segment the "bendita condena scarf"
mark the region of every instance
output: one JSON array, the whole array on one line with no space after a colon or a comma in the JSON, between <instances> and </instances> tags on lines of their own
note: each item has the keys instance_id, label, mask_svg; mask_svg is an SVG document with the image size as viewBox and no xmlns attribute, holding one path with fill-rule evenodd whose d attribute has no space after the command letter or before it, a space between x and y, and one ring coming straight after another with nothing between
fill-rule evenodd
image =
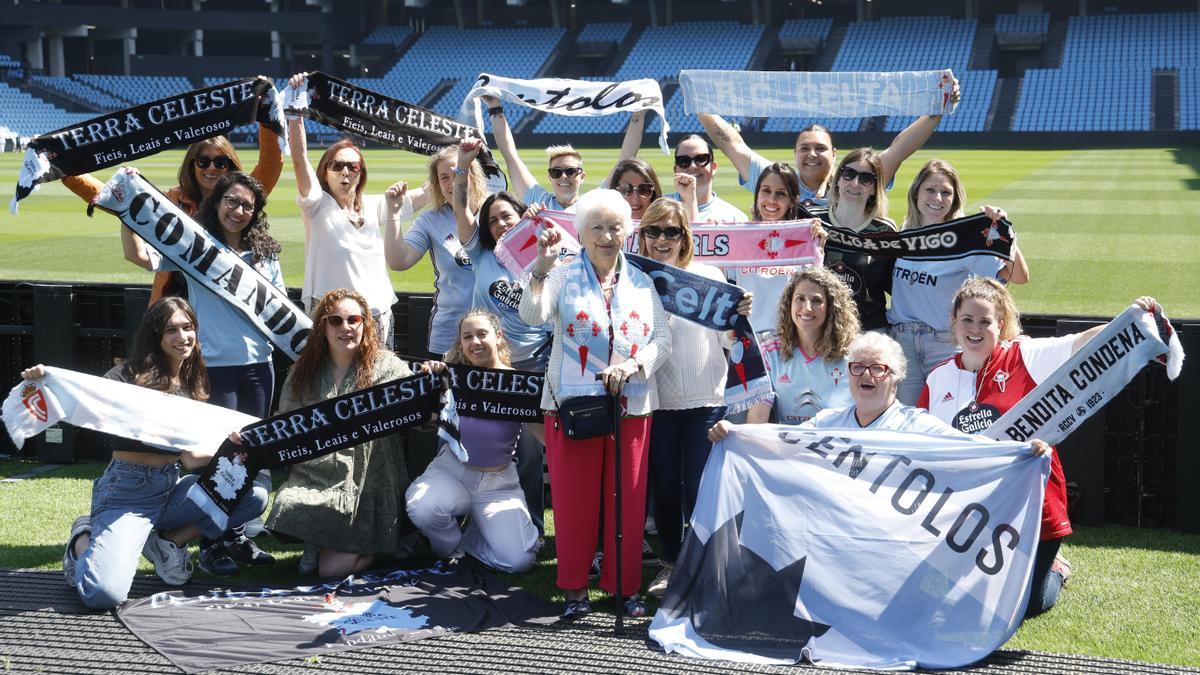
<instances>
[{"instance_id":1,"label":"bendita condena scarf","mask_svg":"<svg viewBox=\"0 0 1200 675\"><path fill-rule=\"evenodd\" d=\"M651 341L655 328L653 322L653 284L647 275L628 264L623 254L619 254L616 279L610 302L606 303L602 288L587 254L584 250L566 269L564 282L558 301L558 307L563 327L563 358L560 388L556 391L559 402L571 397L604 394L604 388L595 377L608 366L617 365L633 357ZM625 384L626 396L644 396L648 386L644 375L639 374Z\"/></svg>"}]
</instances>

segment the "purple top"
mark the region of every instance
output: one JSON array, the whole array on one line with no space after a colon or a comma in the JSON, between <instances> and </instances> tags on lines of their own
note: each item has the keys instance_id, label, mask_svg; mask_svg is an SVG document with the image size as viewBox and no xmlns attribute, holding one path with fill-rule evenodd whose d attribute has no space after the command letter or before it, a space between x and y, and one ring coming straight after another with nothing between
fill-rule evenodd
<instances>
[{"instance_id":1,"label":"purple top","mask_svg":"<svg viewBox=\"0 0 1200 675\"><path fill-rule=\"evenodd\" d=\"M488 469L503 465L513 460L522 425L518 422L496 420L462 416L459 421L461 443L467 451L469 459L468 466L479 469Z\"/></svg>"}]
</instances>

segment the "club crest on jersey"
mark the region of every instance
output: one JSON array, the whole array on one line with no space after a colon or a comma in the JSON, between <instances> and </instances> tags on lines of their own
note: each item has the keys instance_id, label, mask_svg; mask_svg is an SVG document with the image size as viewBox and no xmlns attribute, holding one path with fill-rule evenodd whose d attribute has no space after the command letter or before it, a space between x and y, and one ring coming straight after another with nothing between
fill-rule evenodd
<instances>
[{"instance_id":1,"label":"club crest on jersey","mask_svg":"<svg viewBox=\"0 0 1200 675\"><path fill-rule=\"evenodd\" d=\"M830 375L834 382L835 386L839 384L842 377L844 377L844 373L838 367L834 367L832 371L830 371Z\"/></svg>"},{"instance_id":2,"label":"club crest on jersey","mask_svg":"<svg viewBox=\"0 0 1200 675\"><path fill-rule=\"evenodd\" d=\"M1005 392L1005 387L1010 375L1007 371L999 370L994 374L993 380L997 385L1001 393Z\"/></svg>"},{"instance_id":3,"label":"club crest on jersey","mask_svg":"<svg viewBox=\"0 0 1200 675\"><path fill-rule=\"evenodd\" d=\"M458 240L456 235L450 234L445 237L444 242L448 251L452 254L456 264L461 268L467 270L472 270L472 262L465 249Z\"/></svg>"}]
</instances>

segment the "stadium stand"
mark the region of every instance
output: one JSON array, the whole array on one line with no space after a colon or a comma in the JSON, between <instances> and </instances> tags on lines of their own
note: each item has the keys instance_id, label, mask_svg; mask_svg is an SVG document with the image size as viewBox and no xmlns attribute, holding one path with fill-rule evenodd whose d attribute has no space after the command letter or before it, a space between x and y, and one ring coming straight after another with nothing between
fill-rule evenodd
<instances>
[{"instance_id":1,"label":"stadium stand","mask_svg":"<svg viewBox=\"0 0 1200 675\"><path fill-rule=\"evenodd\" d=\"M1035 13L1033 14L997 14L994 32L998 34L1016 33L1023 34L1039 34L1044 35L1049 31L1050 20L1049 13Z\"/></svg>"},{"instance_id":2,"label":"stadium stand","mask_svg":"<svg viewBox=\"0 0 1200 675\"><path fill-rule=\"evenodd\" d=\"M830 17L825 19L793 19L785 21L781 26L779 32L780 41L808 38L813 38L823 41L827 38L833 27L833 21Z\"/></svg>"},{"instance_id":3,"label":"stadium stand","mask_svg":"<svg viewBox=\"0 0 1200 675\"><path fill-rule=\"evenodd\" d=\"M0 82L0 110L4 111L3 125L16 135L27 138L65 127L93 117L93 113L69 113L56 106L45 102L19 89Z\"/></svg>"},{"instance_id":4,"label":"stadium stand","mask_svg":"<svg viewBox=\"0 0 1200 675\"><path fill-rule=\"evenodd\" d=\"M1012 126L1012 131L1143 131L1152 129L1151 81L1154 69L1180 69L1180 129L1184 118L1194 115L1195 99L1186 100L1183 95L1184 70L1200 67L1200 13L1084 16L1069 18L1061 69L1033 69L1026 71Z\"/></svg>"},{"instance_id":5,"label":"stadium stand","mask_svg":"<svg viewBox=\"0 0 1200 675\"><path fill-rule=\"evenodd\" d=\"M674 80L681 69L744 69L750 66L750 60L763 34L763 27L727 22L683 22L668 26L647 27L618 69L612 76L588 78L599 81L617 81L652 77L663 83ZM533 130L539 134L620 133L629 119L625 114L592 118L545 115ZM674 132L698 132L702 129L696 116L684 116L682 95L668 96L666 111ZM653 120L647 126L647 130L654 131L661 127L661 120Z\"/></svg>"},{"instance_id":6,"label":"stadium stand","mask_svg":"<svg viewBox=\"0 0 1200 675\"><path fill-rule=\"evenodd\" d=\"M607 43L620 44L628 34L631 29L630 23L608 23L594 22L586 25L580 32L577 41L581 43Z\"/></svg>"},{"instance_id":7,"label":"stadium stand","mask_svg":"<svg viewBox=\"0 0 1200 675\"><path fill-rule=\"evenodd\" d=\"M81 81L63 76L57 77L51 76L35 75L30 79L35 83L49 90L91 107L99 111L107 112L128 107L130 103L118 99L99 89L90 86Z\"/></svg>"},{"instance_id":8,"label":"stadium stand","mask_svg":"<svg viewBox=\"0 0 1200 675\"><path fill-rule=\"evenodd\" d=\"M135 76L79 74L73 77L123 103L122 107L148 102L192 90L194 86L187 78L166 76Z\"/></svg>"},{"instance_id":9,"label":"stadium stand","mask_svg":"<svg viewBox=\"0 0 1200 675\"><path fill-rule=\"evenodd\" d=\"M944 116L938 128L938 132L980 132L984 131L997 79L997 71L993 70L972 71L968 70L957 74L961 90L970 94L963 97L957 109L953 114ZM914 121L916 117L889 117L884 127L884 131L895 132L901 131Z\"/></svg>"},{"instance_id":10,"label":"stadium stand","mask_svg":"<svg viewBox=\"0 0 1200 675\"><path fill-rule=\"evenodd\" d=\"M1200 130L1200 67L1179 68L1179 130Z\"/></svg>"},{"instance_id":11,"label":"stadium stand","mask_svg":"<svg viewBox=\"0 0 1200 675\"><path fill-rule=\"evenodd\" d=\"M370 33L367 37L363 39L362 44L367 45L389 45L398 46L404 43L413 32L411 28L407 26L380 26Z\"/></svg>"}]
</instances>

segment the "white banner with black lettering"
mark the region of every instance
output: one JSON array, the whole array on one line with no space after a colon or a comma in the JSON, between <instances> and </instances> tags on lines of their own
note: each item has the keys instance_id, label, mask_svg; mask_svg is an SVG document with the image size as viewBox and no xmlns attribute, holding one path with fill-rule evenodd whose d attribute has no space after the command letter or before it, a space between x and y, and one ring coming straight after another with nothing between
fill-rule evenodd
<instances>
[{"instance_id":1,"label":"white banner with black lettering","mask_svg":"<svg viewBox=\"0 0 1200 675\"><path fill-rule=\"evenodd\" d=\"M242 313L274 346L293 361L297 359L312 326L310 318L255 268L222 242L215 238L133 169L120 169L105 185L93 205L116 216L139 237L192 278Z\"/></svg>"},{"instance_id":2,"label":"white banner with black lettering","mask_svg":"<svg viewBox=\"0 0 1200 675\"><path fill-rule=\"evenodd\" d=\"M459 115L460 121L472 123L483 130L483 118L479 99L484 96L493 96L547 113L572 116L600 116L618 113L652 110L663 120L658 143L665 154L669 152L667 141L669 126L664 109L664 101L659 83L651 78L618 82L600 82L554 78L525 79L507 78L482 72L462 103Z\"/></svg>"},{"instance_id":3,"label":"white banner with black lettering","mask_svg":"<svg viewBox=\"0 0 1200 675\"><path fill-rule=\"evenodd\" d=\"M680 71L680 86L684 97L685 111L689 114L711 113L720 115L750 117L805 117L856 118L878 116L913 116L946 114L954 112L958 104L950 100L953 86L953 71L947 70L895 72L838 72L687 70Z\"/></svg>"},{"instance_id":4,"label":"white banner with black lettering","mask_svg":"<svg viewBox=\"0 0 1200 675\"><path fill-rule=\"evenodd\" d=\"M766 663L812 662L828 666L902 669L959 667L983 658L1010 638L1023 618L1039 531L1043 492L1050 465L1049 458L1031 455L1028 444L1009 442L984 443L959 438L877 430L808 430L776 425L740 425L714 447L704 471L691 525L664 601L651 626L649 635L668 651L695 657Z\"/></svg>"},{"instance_id":5,"label":"white banner with black lettering","mask_svg":"<svg viewBox=\"0 0 1200 675\"><path fill-rule=\"evenodd\" d=\"M1181 371L1184 355L1181 343L1172 325L1161 311L1148 312L1134 305L1108 323L1102 331L1087 342L1061 366L984 431L983 435L997 439L1006 438L1021 441L1037 438L1053 445L1062 441L1084 421L1107 404L1150 362L1157 361L1165 365L1169 380L1177 379Z\"/></svg>"},{"instance_id":6,"label":"white banner with black lettering","mask_svg":"<svg viewBox=\"0 0 1200 675\"><path fill-rule=\"evenodd\" d=\"M172 452L189 451L209 453L219 447L229 433L256 422L257 418L239 412L150 389L61 368L46 366L44 378L18 383L9 393L3 403L3 422L15 446L20 450L25 440L60 422L136 440Z\"/></svg>"}]
</instances>

